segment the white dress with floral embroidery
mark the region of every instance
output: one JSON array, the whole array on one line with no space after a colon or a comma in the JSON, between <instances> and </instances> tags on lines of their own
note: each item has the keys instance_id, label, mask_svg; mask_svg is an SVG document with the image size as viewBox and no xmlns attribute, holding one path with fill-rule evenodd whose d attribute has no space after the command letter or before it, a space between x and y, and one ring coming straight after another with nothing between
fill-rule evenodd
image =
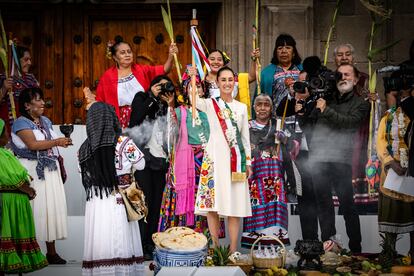
<instances>
[{"instance_id":1,"label":"white dress with floral embroidery","mask_svg":"<svg viewBox=\"0 0 414 276\"><path fill-rule=\"evenodd\" d=\"M128 222L125 207L120 194L116 193L102 198L94 195L86 204L85 217L85 231L84 254L82 266L82 275L109 275L120 276L145 275L145 270L143 260L143 254L139 226L137 221ZM120 136L117 143L115 155L115 164L119 181L119 186L125 188L130 185L127 183L132 169L141 170L145 167L145 161L142 153L130 138L124 136Z\"/></svg>"},{"instance_id":2,"label":"white dress with floral embroidery","mask_svg":"<svg viewBox=\"0 0 414 276\"><path fill-rule=\"evenodd\" d=\"M216 114L213 104L212 99L202 99L197 97L196 104L197 108L207 114L208 119L210 126L210 137L206 147L201 169L199 186L196 200L195 213L203 215L210 211L216 212L221 216L248 217L252 215L249 191L249 187L247 181L239 182L232 182L231 175L230 149ZM247 106L242 103L235 100L227 104L232 111L240 133L246 156L246 165L250 165L250 158L251 154L249 134Z\"/></svg>"}]
</instances>

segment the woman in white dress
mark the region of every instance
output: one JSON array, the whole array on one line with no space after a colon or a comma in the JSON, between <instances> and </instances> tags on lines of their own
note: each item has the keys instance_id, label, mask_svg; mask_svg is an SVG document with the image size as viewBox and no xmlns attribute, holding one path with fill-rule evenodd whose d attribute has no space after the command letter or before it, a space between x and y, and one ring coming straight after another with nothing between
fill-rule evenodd
<instances>
[{"instance_id":1,"label":"woman in white dress","mask_svg":"<svg viewBox=\"0 0 414 276\"><path fill-rule=\"evenodd\" d=\"M240 218L251 216L251 206L247 179L251 173L251 156L248 121L247 106L233 99L232 94L235 82L235 74L229 67L222 67L217 74L217 83L220 90L220 97L207 99L196 97L196 107L207 114L211 132L205 151L203 159L195 209L195 213L207 215L208 224L214 245L218 246L219 225L219 216L227 217L230 239L230 250L233 252L237 250L240 224Z\"/></svg>"},{"instance_id":2,"label":"woman in white dress","mask_svg":"<svg viewBox=\"0 0 414 276\"><path fill-rule=\"evenodd\" d=\"M14 123L12 127L12 141L11 145L14 152L18 157L22 165L27 169L29 174L34 178L31 184L37 194L36 198L31 201L35 224L37 241L46 241L47 251L46 257L50 264L64 264L67 262L56 253L55 244L55 240L65 239L67 236L67 210L64 186L59 166L58 159L59 154L58 147L66 147L72 144L71 138L58 138L52 127L52 123L47 117L43 116L44 108L43 93L40 88L27 88L20 93L19 100L19 109L21 116Z\"/></svg>"},{"instance_id":3,"label":"woman in white dress","mask_svg":"<svg viewBox=\"0 0 414 276\"><path fill-rule=\"evenodd\" d=\"M88 137L79 150L79 160L82 177L82 181L86 191L87 199L85 214L85 230L84 253L82 268L82 275L114 275L118 276L137 275L144 275L143 255L138 221L128 222L126 211L122 198L118 191L118 188L126 189L132 182L132 169L143 170L145 163L142 152L138 149L131 139L121 135L121 128L113 107L101 102L96 102L91 105L87 115L86 129Z\"/></svg>"}]
</instances>

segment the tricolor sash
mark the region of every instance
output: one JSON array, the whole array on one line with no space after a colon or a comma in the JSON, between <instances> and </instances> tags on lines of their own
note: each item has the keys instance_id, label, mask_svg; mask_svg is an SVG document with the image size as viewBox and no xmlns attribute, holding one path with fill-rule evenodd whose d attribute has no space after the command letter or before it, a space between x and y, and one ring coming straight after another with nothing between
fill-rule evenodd
<instances>
[{"instance_id":1,"label":"tricolor sash","mask_svg":"<svg viewBox=\"0 0 414 276\"><path fill-rule=\"evenodd\" d=\"M232 181L238 182L246 180L246 157L244 147L242 143L240 131L239 130L232 111L225 101L218 97L219 98L212 98L212 102L218 119L224 135L229 146L230 150L230 157L232 177Z\"/></svg>"}]
</instances>

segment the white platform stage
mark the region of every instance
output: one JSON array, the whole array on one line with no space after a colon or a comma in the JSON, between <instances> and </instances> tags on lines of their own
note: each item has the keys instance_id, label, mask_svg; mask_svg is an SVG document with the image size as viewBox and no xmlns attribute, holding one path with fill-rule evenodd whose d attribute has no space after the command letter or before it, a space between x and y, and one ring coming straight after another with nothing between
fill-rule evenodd
<instances>
[{"instance_id":1,"label":"white platform stage","mask_svg":"<svg viewBox=\"0 0 414 276\"><path fill-rule=\"evenodd\" d=\"M68 180L65 187L68 209L68 239L56 242L56 247L58 252L64 259L68 260L69 264L62 266L50 266L40 271L29 274L39 276L70 276L81 275L81 262L83 253L84 219L85 193L79 177L76 153L82 143L86 137L85 126L76 125L74 133L71 135L75 146L60 150L65 160L65 164L68 175ZM360 216L362 237L362 248L363 252L380 252L379 244L380 238L378 231L377 216ZM296 240L301 239L301 235L299 219L298 215L289 215L289 234L291 245L286 248L293 250ZM348 241L345 229L344 221L342 216L336 216L336 226L337 232L340 236L344 245L347 246ZM398 253L407 254L409 247L409 235L402 235L397 244ZM148 269L149 261L147 264L147 275L154 275ZM42 249L45 253L45 244L40 244ZM221 243L228 243L228 239L224 239ZM245 249L239 249L243 252L247 252ZM55 130L59 133L58 128Z\"/></svg>"}]
</instances>

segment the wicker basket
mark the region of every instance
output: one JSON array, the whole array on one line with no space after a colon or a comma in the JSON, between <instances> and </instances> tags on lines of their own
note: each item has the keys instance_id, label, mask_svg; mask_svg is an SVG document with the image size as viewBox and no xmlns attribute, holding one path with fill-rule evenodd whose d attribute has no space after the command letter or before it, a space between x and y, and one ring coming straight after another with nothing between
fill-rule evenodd
<instances>
[{"instance_id":1,"label":"wicker basket","mask_svg":"<svg viewBox=\"0 0 414 276\"><path fill-rule=\"evenodd\" d=\"M250 255L251 254L252 259L254 267L259 268L270 268L275 266L279 268L280 268L284 267L286 258L286 250L284 245L278 238L271 236L263 236L259 238L252 244ZM281 255L280 257L266 258L258 258L253 255L254 247L258 241L259 241L264 238L272 239L276 241L282 246L282 250L280 251Z\"/></svg>"}]
</instances>

